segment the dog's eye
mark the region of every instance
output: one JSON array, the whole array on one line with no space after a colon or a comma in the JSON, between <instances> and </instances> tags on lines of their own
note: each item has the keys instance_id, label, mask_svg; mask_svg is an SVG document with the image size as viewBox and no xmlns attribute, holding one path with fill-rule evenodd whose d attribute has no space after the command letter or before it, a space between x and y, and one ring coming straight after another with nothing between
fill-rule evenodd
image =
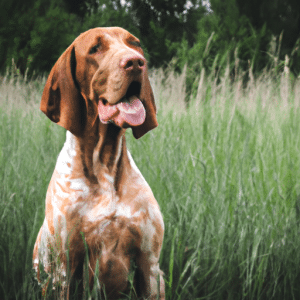
<instances>
[{"instance_id":1,"label":"dog's eye","mask_svg":"<svg viewBox=\"0 0 300 300\"><path fill-rule=\"evenodd\" d=\"M129 41L129 45L130 44L137 47L141 47L141 46L140 42L136 41Z\"/></svg>"},{"instance_id":2,"label":"dog's eye","mask_svg":"<svg viewBox=\"0 0 300 300\"><path fill-rule=\"evenodd\" d=\"M89 54L93 54L97 52L99 49L101 45L99 44L96 45L90 49Z\"/></svg>"}]
</instances>

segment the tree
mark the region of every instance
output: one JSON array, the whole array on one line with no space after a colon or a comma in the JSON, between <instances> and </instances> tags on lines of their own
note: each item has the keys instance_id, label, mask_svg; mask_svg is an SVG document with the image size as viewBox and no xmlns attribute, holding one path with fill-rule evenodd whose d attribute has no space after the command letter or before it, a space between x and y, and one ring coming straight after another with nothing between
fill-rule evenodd
<instances>
[{"instance_id":1,"label":"tree","mask_svg":"<svg viewBox=\"0 0 300 300\"><path fill-rule=\"evenodd\" d=\"M184 39L187 39L189 46L193 45L195 41L197 21L205 14L206 10L202 5L200 0L193 0L189 1L185 0L178 0L174 1L168 0L164 1L158 0L132 0L129 13L131 14L139 29L142 41L147 49L151 50L150 62L154 67L161 66L163 62L168 62L176 53L178 44Z\"/></svg>"},{"instance_id":2,"label":"tree","mask_svg":"<svg viewBox=\"0 0 300 300\"><path fill-rule=\"evenodd\" d=\"M299 51L297 51L298 44L297 42L300 37L300 0L287 0L283 1L277 0L266 0L262 1L256 0L250 1L236 0L240 13L248 17L251 23L255 29L263 28L262 27L265 23L267 28L277 37L277 41L279 44L279 37L282 32L284 34L281 43L280 57L283 61L285 55L292 56L291 63L291 67L297 75L300 71L300 65L298 57L299 55Z\"/></svg>"}]
</instances>

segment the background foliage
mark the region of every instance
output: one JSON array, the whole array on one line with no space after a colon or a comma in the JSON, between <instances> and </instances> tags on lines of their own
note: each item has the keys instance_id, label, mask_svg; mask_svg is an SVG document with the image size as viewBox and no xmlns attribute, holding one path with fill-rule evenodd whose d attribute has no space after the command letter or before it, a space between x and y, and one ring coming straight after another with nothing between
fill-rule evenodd
<instances>
[{"instance_id":1,"label":"background foliage","mask_svg":"<svg viewBox=\"0 0 300 300\"><path fill-rule=\"evenodd\" d=\"M137 0L127 1L75 0L32 1L13 0L0 3L0 69L5 74L0 81L0 299L41 299L41 291L32 272L32 250L39 228L43 221L45 194L57 157L65 138L65 131L51 122L37 110L46 79L28 80L29 75L39 75L49 71L59 56L79 33L96 26L122 26L141 39L151 66L163 68L152 70L151 83L155 91L160 127L137 142L127 132L127 141L134 158L158 200L163 213L166 231L160 260L166 283L166 299L246 299L300 299L299 279L300 247L299 233L300 217L299 153L300 141L300 85L298 77L300 69L299 52L300 13L298 0L252 0L210 0L210 10L199 1L181 1ZM185 110L184 100L190 101Z\"/></svg>"},{"instance_id":2,"label":"background foliage","mask_svg":"<svg viewBox=\"0 0 300 300\"><path fill-rule=\"evenodd\" d=\"M140 38L146 51L150 66L155 67L170 65L178 71L182 71L185 64L188 64L187 88L190 93L199 71L203 66L206 71L215 71L218 75L229 62L231 75L236 76L235 71L237 63L244 70L251 68L255 75L259 73L266 68L282 71L287 55L288 59L288 65L294 75L298 76L300 69L299 54L300 10L300 2L296 0L279 1L267 0L260 1L224 0L212 0L206 5L200 0L177 0L171 1L149 0L75 0L56 0L52 1L44 0L32 1L13 0L0 3L0 69L3 73L11 64L12 58L23 75L27 69L28 74L48 72L59 56L73 40L82 32L92 27L101 26L122 26Z\"/></svg>"}]
</instances>

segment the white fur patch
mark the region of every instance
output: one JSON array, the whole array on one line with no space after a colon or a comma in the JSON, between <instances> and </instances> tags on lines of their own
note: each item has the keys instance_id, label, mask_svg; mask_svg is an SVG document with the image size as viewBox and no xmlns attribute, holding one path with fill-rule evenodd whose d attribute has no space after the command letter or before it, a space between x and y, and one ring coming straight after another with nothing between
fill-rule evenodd
<instances>
[{"instance_id":1,"label":"white fur patch","mask_svg":"<svg viewBox=\"0 0 300 300\"><path fill-rule=\"evenodd\" d=\"M143 176L138 168L135 163L130 152L129 151L128 149L127 151L128 156L130 163L131 167L133 168L136 173L137 173L145 180Z\"/></svg>"},{"instance_id":2,"label":"white fur patch","mask_svg":"<svg viewBox=\"0 0 300 300\"><path fill-rule=\"evenodd\" d=\"M153 223L149 218L142 223L141 224L142 237L141 250L144 252L152 252L153 237L156 231L156 229Z\"/></svg>"}]
</instances>

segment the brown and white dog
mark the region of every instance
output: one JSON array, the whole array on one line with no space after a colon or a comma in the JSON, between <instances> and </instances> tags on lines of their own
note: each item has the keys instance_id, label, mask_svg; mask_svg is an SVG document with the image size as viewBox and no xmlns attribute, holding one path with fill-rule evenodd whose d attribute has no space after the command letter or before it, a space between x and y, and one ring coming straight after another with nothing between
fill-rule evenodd
<instances>
[{"instance_id":1,"label":"brown and white dog","mask_svg":"<svg viewBox=\"0 0 300 300\"><path fill-rule=\"evenodd\" d=\"M67 265L71 275L83 274L77 270L82 270L87 248L89 259L89 281L92 288L95 274L99 273L98 280L105 287L105 292L109 299L116 299L127 289L129 271L133 262L137 267L134 280L138 297L145 299L165 299L164 282L159 266L159 258L163 240L164 224L159 207L149 186L135 164L127 148L124 134L127 127L131 127L133 134L137 139L158 125L154 100L147 73L147 65L139 40L124 29L117 27L95 28L82 33L67 49L58 60L52 69L45 86L40 107L47 117L67 130L65 143L59 155L46 195L46 209L44 222L39 231L33 252L33 265L39 280L40 266L51 276L53 283L67 284Z\"/></svg>"}]
</instances>

